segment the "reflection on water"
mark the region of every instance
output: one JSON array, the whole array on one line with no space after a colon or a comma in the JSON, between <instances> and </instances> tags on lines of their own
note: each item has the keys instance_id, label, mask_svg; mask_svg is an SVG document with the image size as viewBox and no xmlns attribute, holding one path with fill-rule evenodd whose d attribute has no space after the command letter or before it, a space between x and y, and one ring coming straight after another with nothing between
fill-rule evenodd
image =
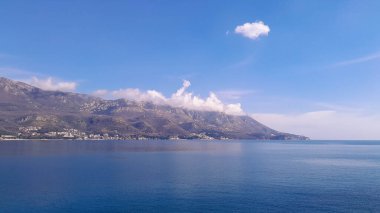
<instances>
[{"instance_id":1,"label":"reflection on water","mask_svg":"<svg viewBox=\"0 0 380 213\"><path fill-rule=\"evenodd\" d=\"M0 205L2 212L122 212L126 211L139 212L179 212L186 211L195 212L246 211L294 212L333 212L380 211L380 169L380 142L344 141L273 142L265 141L42 141L38 142L24 141L0 142Z\"/></svg>"},{"instance_id":2,"label":"reflection on water","mask_svg":"<svg viewBox=\"0 0 380 213\"><path fill-rule=\"evenodd\" d=\"M345 159L333 159L321 158L319 159L314 159L300 160L300 162L303 162L314 165L327 166L332 166L351 167L378 167L380 166L380 162L376 162L367 160L363 160Z\"/></svg>"},{"instance_id":3,"label":"reflection on water","mask_svg":"<svg viewBox=\"0 0 380 213\"><path fill-rule=\"evenodd\" d=\"M200 141L194 140L188 141L182 140L176 141L154 140L150 141L146 140L138 141L73 141L56 140L52 141L5 141L1 143L0 155L41 155L70 154L92 152L206 152L227 152L232 153L241 151L241 144L239 143L208 141Z\"/></svg>"}]
</instances>

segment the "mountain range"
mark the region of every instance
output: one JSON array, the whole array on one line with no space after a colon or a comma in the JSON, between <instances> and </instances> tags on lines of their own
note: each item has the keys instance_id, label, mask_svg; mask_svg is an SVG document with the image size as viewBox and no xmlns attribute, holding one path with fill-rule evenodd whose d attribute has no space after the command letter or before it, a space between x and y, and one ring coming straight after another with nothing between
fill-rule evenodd
<instances>
[{"instance_id":1,"label":"mountain range","mask_svg":"<svg viewBox=\"0 0 380 213\"><path fill-rule=\"evenodd\" d=\"M221 112L192 110L166 105L160 105L149 102L141 102L123 99L107 100L89 95L57 91L48 91L20 82L0 77L0 135L11 135L21 138L109 138L123 139L152 138L168 139L172 138L189 139L249 139L272 140L305 140L307 137L280 132L272 129L245 115L241 116L231 115Z\"/></svg>"}]
</instances>

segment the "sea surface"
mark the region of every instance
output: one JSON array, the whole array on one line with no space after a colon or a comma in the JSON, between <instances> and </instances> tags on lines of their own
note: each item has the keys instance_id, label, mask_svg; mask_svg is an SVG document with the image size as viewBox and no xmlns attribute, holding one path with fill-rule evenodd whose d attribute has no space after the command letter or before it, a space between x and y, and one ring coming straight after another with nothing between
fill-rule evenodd
<instances>
[{"instance_id":1,"label":"sea surface","mask_svg":"<svg viewBox=\"0 0 380 213\"><path fill-rule=\"evenodd\" d=\"M164 141L155 140L151 141L14 141L0 142L0 212L162 212L380 212L380 141Z\"/></svg>"}]
</instances>

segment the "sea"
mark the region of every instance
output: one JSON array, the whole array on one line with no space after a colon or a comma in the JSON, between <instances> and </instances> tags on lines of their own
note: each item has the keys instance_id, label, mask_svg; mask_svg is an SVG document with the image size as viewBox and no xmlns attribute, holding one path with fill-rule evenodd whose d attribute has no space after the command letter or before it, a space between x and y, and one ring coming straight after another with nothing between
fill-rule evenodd
<instances>
[{"instance_id":1,"label":"sea","mask_svg":"<svg viewBox=\"0 0 380 213\"><path fill-rule=\"evenodd\" d=\"M239 140L213 141L181 140L177 141L148 140L144 141L0 141L0 212L39 212L200 212L380 212L380 141L259 141Z\"/></svg>"}]
</instances>

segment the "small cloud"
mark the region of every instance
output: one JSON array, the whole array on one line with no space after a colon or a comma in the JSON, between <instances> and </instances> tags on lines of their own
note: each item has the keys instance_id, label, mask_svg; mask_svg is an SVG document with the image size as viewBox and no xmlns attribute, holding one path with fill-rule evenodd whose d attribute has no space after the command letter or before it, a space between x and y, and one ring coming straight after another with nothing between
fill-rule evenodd
<instances>
[{"instance_id":1,"label":"small cloud","mask_svg":"<svg viewBox=\"0 0 380 213\"><path fill-rule=\"evenodd\" d=\"M46 77L46 76L39 73L34 72L17 68L13 67L0 67L0 76L18 80L39 88L44 89L42 90L59 91L64 91L71 92L75 91L78 85L76 82L71 82L61 81L52 77Z\"/></svg>"},{"instance_id":2,"label":"small cloud","mask_svg":"<svg viewBox=\"0 0 380 213\"><path fill-rule=\"evenodd\" d=\"M54 79L51 77L50 77L43 79L35 77L32 77L31 79L23 81L34 86L40 88L44 90L55 91L59 91L72 92L76 90L77 84L76 82L69 82L61 81Z\"/></svg>"},{"instance_id":3,"label":"small cloud","mask_svg":"<svg viewBox=\"0 0 380 213\"><path fill-rule=\"evenodd\" d=\"M240 34L250 39L254 40L261 36L266 36L269 34L270 30L269 26L265 25L264 22L260 21L255 21L257 22L248 23L238 26L235 28L235 32L236 34Z\"/></svg>"}]
</instances>

